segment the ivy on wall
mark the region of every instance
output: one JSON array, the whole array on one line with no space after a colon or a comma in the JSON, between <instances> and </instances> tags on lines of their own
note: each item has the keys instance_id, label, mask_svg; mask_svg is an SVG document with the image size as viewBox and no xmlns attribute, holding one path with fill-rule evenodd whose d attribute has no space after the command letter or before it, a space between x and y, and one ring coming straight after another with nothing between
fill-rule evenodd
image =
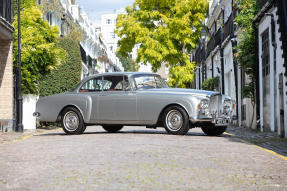
<instances>
[{"instance_id":1,"label":"ivy on wall","mask_svg":"<svg viewBox=\"0 0 287 191\"><path fill-rule=\"evenodd\" d=\"M240 10L239 15L235 19L236 24L240 27L241 31L238 37L239 41L237 48L238 51L235 57L240 64L240 66L248 76L248 84L243 84L242 93L243 97L250 98L253 105L255 104L256 94L255 90L256 88L256 71L255 69L257 61L258 55L256 47L257 40L256 39L257 34L256 29L253 24L253 20L259 10L258 0L236 0L235 2Z\"/></svg>"},{"instance_id":2,"label":"ivy on wall","mask_svg":"<svg viewBox=\"0 0 287 191\"><path fill-rule=\"evenodd\" d=\"M81 58L80 51L79 42L73 38L73 33L61 38L60 41L59 46L66 50L67 54L67 58L66 62L62 63L58 68L54 70L48 75L41 79L39 83L40 83L39 88L40 86L40 96L47 96L64 92L68 91L80 82L81 76Z\"/></svg>"}]
</instances>

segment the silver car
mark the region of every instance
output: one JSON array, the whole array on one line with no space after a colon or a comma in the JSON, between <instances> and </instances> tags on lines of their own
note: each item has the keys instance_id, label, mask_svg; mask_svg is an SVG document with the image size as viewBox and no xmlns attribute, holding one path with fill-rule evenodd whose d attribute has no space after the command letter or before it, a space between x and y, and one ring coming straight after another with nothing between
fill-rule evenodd
<instances>
[{"instance_id":1,"label":"silver car","mask_svg":"<svg viewBox=\"0 0 287 191\"><path fill-rule=\"evenodd\" d=\"M117 132L124 126L145 126L149 128L164 127L169 134L183 135L187 133L190 128L201 127L204 133L208 135L215 136L221 135L232 121L235 111L236 106L233 100L229 97L216 92L188 89L170 88L164 80L157 74L150 73L126 72L121 73L108 73L91 76L83 80L73 89L69 92L51 96L43 97L38 100L34 115L41 122L61 122L63 130L67 134L79 134L83 133L88 125L101 125L108 132Z\"/></svg>"}]
</instances>

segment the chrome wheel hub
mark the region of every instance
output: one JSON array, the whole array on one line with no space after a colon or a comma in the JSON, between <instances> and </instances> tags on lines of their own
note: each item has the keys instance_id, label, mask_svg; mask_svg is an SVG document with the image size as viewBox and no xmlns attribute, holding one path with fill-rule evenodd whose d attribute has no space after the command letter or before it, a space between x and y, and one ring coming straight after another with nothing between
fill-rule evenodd
<instances>
[{"instance_id":1,"label":"chrome wheel hub","mask_svg":"<svg viewBox=\"0 0 287 191\"><path fill-rule=\"evenodd\" d=\"M172 131L176 131L180 129L181 128L183 123L183 119L182 115L179 111L175 110L171 110L171 112L170 110L166 116L166 124L168 129Z\"/></svg>"},{"instance_id":2,"label":"chrome wheel hub","mask_svg":"<svg viewBox=\"0 0 287 191\"><path fill-rule=\"evenodd\" d=\"M79 124L79 118L77 114L73 111L70 111L66 113L63 118L63 123L66 130L70 131L74 131L78 128Z\"/></svg>"}]
</instances>

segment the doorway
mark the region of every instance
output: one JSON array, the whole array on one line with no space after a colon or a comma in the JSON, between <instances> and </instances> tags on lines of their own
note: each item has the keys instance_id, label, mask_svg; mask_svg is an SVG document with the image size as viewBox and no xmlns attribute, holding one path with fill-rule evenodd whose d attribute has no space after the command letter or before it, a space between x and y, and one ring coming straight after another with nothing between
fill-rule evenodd
<instances>
[{"instance_id":1,"label":"doorway","mask_svg":"<svg viewBox=\"0 0 287 191\"><path fill-rule=\"evenodd\" d=\"M261 57L262 61L262 65L263 89L263 127L264 131L270 131L270 115L271 117L270 108L270 56L269 49L270 51L269 44L269 29L268 29L264 32L263 32L261 36L262 40L262 53Z\"/></svg>"},{"instance_id":2,"label":"doorway","mask_svg":"<svg viewBox=\"0 0 287 191\"><path fill-rule=\"evenodd\" d=\"M284 89L283 84L284 86L283 79L283 73L280 73L279 78L279 101L280 117L280 137L285 137L284 120L284 98L283 87Z\"/></svg>"}]
</instances>

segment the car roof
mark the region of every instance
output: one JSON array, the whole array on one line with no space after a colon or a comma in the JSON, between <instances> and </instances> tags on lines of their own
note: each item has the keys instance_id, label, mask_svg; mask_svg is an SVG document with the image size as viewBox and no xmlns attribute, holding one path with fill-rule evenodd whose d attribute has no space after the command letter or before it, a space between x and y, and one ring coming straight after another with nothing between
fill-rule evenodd
<instances>
[{"instance_id":1,"label":"car roof","mask_svg":"<svg viewBox=\"0 0 287 191\"><path fill-rule=\"evenodd\" d=\"M89 76L90 77L85 78L85 80L90 79L96 77L103 76L118 75L125 75L129 76L138 75L159 75L159 74L148 72L105 72L107 73L102 73Z\"/></svg>"}]
</instances>

